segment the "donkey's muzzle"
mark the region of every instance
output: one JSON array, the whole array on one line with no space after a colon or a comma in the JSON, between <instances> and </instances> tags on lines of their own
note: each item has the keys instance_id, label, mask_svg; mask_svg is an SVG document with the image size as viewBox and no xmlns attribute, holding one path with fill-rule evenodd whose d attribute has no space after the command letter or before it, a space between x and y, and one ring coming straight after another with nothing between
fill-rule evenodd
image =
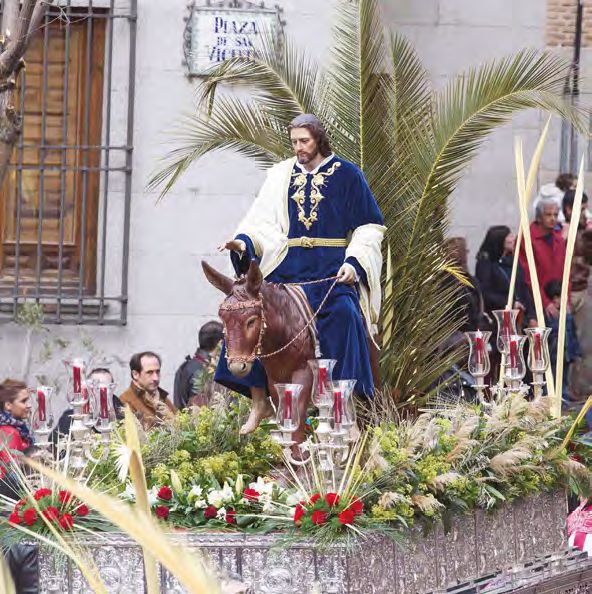
<instances>
[{"instance_id":1,"label":"donkey's muzzle","mask_svg":"<svg viewBox=\"0 0 592 594\"><path fill-rule=\"evenodd\" d=\"M252 369L252 362L248 362L243 360L228 360L228 367L231 373L235 376L239 378L243 378L249 374Z\"/></svg>"}]
</instances>

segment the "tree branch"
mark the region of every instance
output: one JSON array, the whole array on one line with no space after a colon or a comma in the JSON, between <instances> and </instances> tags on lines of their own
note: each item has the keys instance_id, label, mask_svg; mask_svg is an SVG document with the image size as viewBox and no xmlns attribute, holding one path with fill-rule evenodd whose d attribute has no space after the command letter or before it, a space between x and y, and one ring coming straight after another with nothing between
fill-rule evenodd
<instances>
[{"instance_id":1,"label":"tree branch","mask_svg":"<svg viewBox=\"0 0 592 594\"><path fill-rule=\"evenodd\" d=\"M16 25L16 30L11 33L11 37L4 52L0 56L0 79L5 79L14 71L25 52L31 38L30 31L32 23L32 19L34 12L39 23L46 13L48 4L45 0L23 0L22 4Z\"/></svg>"}]
</instances>

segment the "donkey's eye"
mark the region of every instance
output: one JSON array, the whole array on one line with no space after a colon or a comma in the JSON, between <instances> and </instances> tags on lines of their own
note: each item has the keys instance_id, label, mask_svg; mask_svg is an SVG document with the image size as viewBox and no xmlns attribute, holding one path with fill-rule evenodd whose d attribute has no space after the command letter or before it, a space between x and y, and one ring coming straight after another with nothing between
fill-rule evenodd
<instances>
[{"instance_id":1,"label":"donkey's eye","mask_svg":"<svg viewBox=\"0 0 592 594\"><path fill-rule=\"evenodd\" d=\"M247 322L247 328L252 328L257 320L257 317L251 317Z\"/></svg>"}]
</instances>

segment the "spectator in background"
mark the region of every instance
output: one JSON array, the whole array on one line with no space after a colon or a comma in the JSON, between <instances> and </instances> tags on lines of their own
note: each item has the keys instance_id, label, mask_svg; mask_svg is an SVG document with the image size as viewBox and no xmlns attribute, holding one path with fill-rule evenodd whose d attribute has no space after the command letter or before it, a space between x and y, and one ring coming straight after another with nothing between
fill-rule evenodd
<instances>
[{"instance_id":1,"label":"spectator in background","mask_svg":"<svg viewBox=\"0 0 592 594\"><path fill-rule=\"evenodd\" d=\"M566 243L558 226L558 219L559 209L554 199L546 198L539 201L536 208L536 220L530 224L530 229L534 258L545 315L549 318L557 318L559 314L554 300L549 298L543 288L550 282L562 278L566 252ZM524 246L523 244L520 251L520 263L524 271L525 280L532 294L532 283Z\"/></svg>"},{"instance_id":2,"label":"spectator in background","mask_svg":"<svg viewBox=\"0 0 592 594\"><path fill-rule=\"evenodd\" d=\"M146 431L156 425L166 424L172 421L178 410L168 398L168 393L160 387L161 367L161 359L155 352L145 351L133 355L130 360L131 383L128 389L119 396L122 404L129 406Z\"/></svg>"},{"instance_id":3,"label":"spectator in background","mask_svg":"<svg viewBox=\"0 0 592 594\"><path fill-rule=\"evenodd\" d=\"M191 405L199 406L208 405L210 388L203 380L212 361L213 354L223 338L223 328L221 323L217 321L210 321L200 328L198 336L199 347L192 358L189 354L176 372L174 384L174 404L179 410Z\"/></svg>"},{"instance_id":4,"label":"spectator in background","mask_svg":"<svg viewBox=\"0 0 592 594\"><path fill-rule=\"evenodd\" d=\"M510 228L504 225L497 225L489 228L477 254L476 263L476 276L483 296L486 313L493 319L492 310L506 309L511 279L516 239ZM523 323L527 324L529 320L536 318L532 296L525 280L524 272L520 264L518 265L514 296L514 307L522 312Z\"/></svg>"},{"instance_id":5,"label":"spectator in background","mask_svg":"<svg viewBox=\"0 0 592 594\"><path fill-rule=\"evenodd\" d=\"M589 295L589 287L590 265L592 261L592 229L587 220L588 198L585 192L582 197L582 204L572 261L572 266L570 279L571 287L571 305L579 340L582 350L582 359L571 365L570 386L571 396L576 400L585 400L592 390L592 306ZM562 228L562 235L567 240L572 218L572 214L575 197L575 190L568 190L565 194L563 200L563 210L566 221Z\"/></svg>"},{"instance_id":6,"label":"spectator in background","mask_svg":"<svg viewBox=\"0 0 592 594\"><path fill-rule=\"evenodd\" d=\"M566 316L566 329L564 355L564 361L562 378L562 399L565 406L570 404L570 396L568 380L570 366L577 358L581 357L581 351L577 335L574 319L572 314L568 312ZM546 326L551 329L549 336L549 345L551 364L554 377L556 377L557 361L557 348L559 336L559 322L558 317L552 316L545 314L545 318ZM558 280L553 280L546 283L544 287L544 291L547 298L554 303L555 309L560 312L562 282Z\"/></svg>"},{"instance_id":7,"label":"spectator in background","mask_svg":"<svg viewBox=\"0 0 592 594\"><path fill-rule=\"evenodd\" d=\"M557 178L555 183L544 184L540 189L538 195L534 198L533 206L536 214L536 208L540 200L552 199L556 204L559 209L559 221L563 223L563 215L561 210L563 197L566 191L575 189L577 179L572 173L562 173Z\"/></svg>"}]
</instances>

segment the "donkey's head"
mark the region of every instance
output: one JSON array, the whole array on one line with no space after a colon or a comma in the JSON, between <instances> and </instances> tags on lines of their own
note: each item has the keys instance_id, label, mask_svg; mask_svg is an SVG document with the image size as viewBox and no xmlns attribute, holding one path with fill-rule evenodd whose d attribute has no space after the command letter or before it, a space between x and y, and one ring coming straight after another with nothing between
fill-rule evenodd
<instances>
[{"instance_id":1,"label":"donkey's head","mask_svg":"<svg viewBox=\"0 0 592 594\"><path fill-rule=\"evenodd\" d=\"M238 377L244 377L251 371L254 360L260 353L261 343L265 329L265 323L262 298L260 291L263 279L259 266L255 261L251 262L247 275L239 280L235 281L219 272L202 260L202 266L207 279L215 287L220 290L227 296L220 307L219 314L224 326L228 367L232 374Z\"/></svg>"}]
</instances>

